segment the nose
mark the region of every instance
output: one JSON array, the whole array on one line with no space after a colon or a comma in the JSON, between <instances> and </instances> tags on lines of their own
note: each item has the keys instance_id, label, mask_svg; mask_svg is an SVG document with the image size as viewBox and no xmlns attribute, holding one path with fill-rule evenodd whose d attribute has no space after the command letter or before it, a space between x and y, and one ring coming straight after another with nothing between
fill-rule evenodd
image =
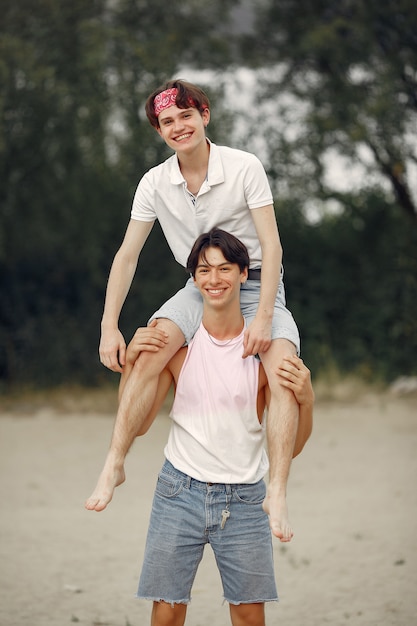
<instances>
[{"instance_id":1,"label":"nose","mask_svg":"<svg viewBox=\"0 0 417 626\"><path fill-rule=\"evenodd\" d=\"M177 118L175 118L173 123L174 131L174 132L178 133L180 131L184 128L184 123L181 117Z\"/></svg>"},{"instance_id":2,"label":"nose","mask_svg":"<svg viewBox=\"0 0 417 626\"><path fill-rule=\"evenodd\" d=\"M210 284L215 285L219 283L220 281L221 280L219 271L214 268L213 268L210 272L209 280Z\"/></svg>"}]
</instances>

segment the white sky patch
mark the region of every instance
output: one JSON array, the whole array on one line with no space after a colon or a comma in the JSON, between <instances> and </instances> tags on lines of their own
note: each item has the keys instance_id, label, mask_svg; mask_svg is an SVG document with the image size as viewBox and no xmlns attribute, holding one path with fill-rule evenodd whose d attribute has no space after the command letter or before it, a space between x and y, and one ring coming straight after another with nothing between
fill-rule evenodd
<instances>
[{"instance_id":1,"label":"white sky patch","mask_svg":"<svg viewBox=\"0 0 417 626\"><path fill-rule=\"evenodd\" d=\"M197 84L216 87L220 83L224 89L226 104L229 110L235 113L230 145L255 153L268 168L266 133L272 119L276 128L289 140L293 140L302 134L304 117L308 111L309 104L297 100L290 92L284 92L269 100L259 100L259 84L266 80L272 81L282 75L285 68L281 64L274 67L262 68L254 70L246 67L236 67L227 71L197 70L190 68L184 68L176 75ZM341 192L353 191L377 185L389 192L393 191L388 181L378 170L372 152L365 144L358 144L356 148L356 157L352 158L342 154L337 149L329 150L322 156L325 172L323 181L328 188ZM410 192L417 203L417 162L411 160L406 163ZM365 82L369 78L362 67L356 67L352 76L357 82ZM332 212L341 208L327 203L321 204L321 209L313 209L311 214L321 214L324 208ZM415 129L406 138L408 145L417 146ZM277 113L278 109L285 110L285 121ZM262 129L262 118L268 121Z\"/></svg>"},{"instance_id":2,"label":"white sky patch","mask_svg":"<svg viewBox=\"0 0 417 626\"><path fill-rule=\"evenodd\" d=\"M325 215L341 215L344 210L342 203L335 199L329 199L326 201L320 200L313 198L308 198L304 204L305 216L307 220L310 224L315 224L320 222Z\"/></svg>"},{"instance_id":3,"label":"white sky patch","mask_svg":"<svg viewBox=\"0 0 417 626\"><path fill-rule=\"evenodd\" d=\"M375 162L372 154L369 148L363 144L359 144L356 149L357 155L356 159L346 157L338 151L333 149L327 150L322 159L325 167L324 184L328 187L333 189L341 193L377 185L381 186L387 191L391 190L389 183L384 176L375 170Z\"/></svg>"}]
</instances>

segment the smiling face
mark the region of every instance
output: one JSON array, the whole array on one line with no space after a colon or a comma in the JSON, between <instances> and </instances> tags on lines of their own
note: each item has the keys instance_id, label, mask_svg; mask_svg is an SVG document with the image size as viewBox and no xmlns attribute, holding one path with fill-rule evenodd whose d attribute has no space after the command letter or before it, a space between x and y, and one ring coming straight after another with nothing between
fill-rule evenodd
<instances>
[{"instance_id":1,"label":"smiling face","mask_svg":"<svg viewBox=\"0 0 417 626\"><path fill-rule=\"evenodd\" d=\"M177 152L193 150L202 143L206 144L205 130L210 118L210 114L209 109L205 109L201 114L194 106L186 109L182 109L174 105L162 111L158 117L159 128L156 130L164 140L168 146Z\"/></svg>"},{"instance_id":2,"label":"smiling face","mask_svg":"<svg viewBox=\"0 0 417 626\"><path fill-rule=\"evenodd\" d=\"M241 271L238 264L227 261L219 247L209 247L199 256L199 260L195 272L194 279L195 283L202 295L205 305L218 308L226 306L236 302L240 310L240 285L247 280L247 268Z\"/></svg>"}]
</instances>

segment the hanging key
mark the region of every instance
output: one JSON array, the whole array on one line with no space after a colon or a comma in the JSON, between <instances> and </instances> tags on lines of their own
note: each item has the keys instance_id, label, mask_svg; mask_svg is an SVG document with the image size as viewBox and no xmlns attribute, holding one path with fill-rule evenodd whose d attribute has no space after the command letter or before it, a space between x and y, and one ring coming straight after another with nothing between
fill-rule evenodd
<instances>
[{"instance_id":1,"label":"hanging key","mask_svg":"<svg viewBox=\"0 0 417 626\"><path fill-rule=\"evenodd\" d=\"M227 520L230 516L230 512L228 509L224 509L225 510L222 510L221 529L223 530L225 526Z\"/></svg>"}]
</instances>

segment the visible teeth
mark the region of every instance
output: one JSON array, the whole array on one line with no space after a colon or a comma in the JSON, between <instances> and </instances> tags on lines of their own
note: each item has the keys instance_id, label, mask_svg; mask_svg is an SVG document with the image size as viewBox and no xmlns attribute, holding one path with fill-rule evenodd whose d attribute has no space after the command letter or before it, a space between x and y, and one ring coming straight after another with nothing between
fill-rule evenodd
<instances>
[{"instance_id":1,"label":"visible teeth","mask_svg":"<svg viewBox=\"0 0 417 626\"><path fill-rule=\"evenodd\" d=\"M192 135L189 133L187 134L185 134L177 137L176 140L177 141L179 141L186 138L190 137Z\"/></svg>"},{"instance_id":2,"label":"visible teeth","mask_svg":"<svg viewBox=\"0 0 417 626\"><path fill-rule=\"evenodd\" d=\"M213 290L209 290L209 293L216 294L220 293L224 290L220 289L216 289L218 290L211 289Z\"/></svg>"}]
</instances>

